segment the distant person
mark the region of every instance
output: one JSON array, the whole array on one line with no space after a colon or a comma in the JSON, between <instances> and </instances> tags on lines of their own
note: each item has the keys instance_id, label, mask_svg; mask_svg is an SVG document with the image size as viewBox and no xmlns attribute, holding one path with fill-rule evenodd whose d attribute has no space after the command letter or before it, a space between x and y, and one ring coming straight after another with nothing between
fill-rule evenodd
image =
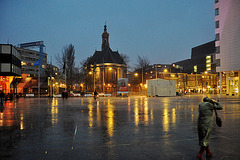
<instances>
[{"instance_id":1,"label":"distant person","mask_svg":"<svg viewBox=\"0 0 240 160\"><path fill-rule=\"evenodd\" d=\"M63 91L62 93L62 97L64 100L65 97L65 93Z\"/></svg>"},{"instance_id":2,"label":"distant person","mask_svg":"<svg viewBox=\"0 0 240 160\"><path fill-rule=\"evenodd\" d=\"M221 110L222 108L222 106L219 101L218 103L216 100L205 97L203 100L203 102L199 104L199 108L198 127L198 134L199 140L200 150L197 156L197 159L202 160L203 160L202 156L205 150L206 150L206 155L207 157L211 157L213 153L211 151L210 153L209 144L210 136L212 128L213 118L213 111L216 110Z\"/></svg>"},{"instance_id":3,"label":"distant person","mask_svg":"<svg viewBox=\"0 0 240 160\"><path fill-rule=\"evenodd\" d=\"M3 105L3 103L5 95L3 91L0 92L0 97L1 105Z\"/></svg>"},{"instance_id":4,"label":"distant person","mask_svg":"<svg viewBox=\"0 0 240 160\"><path fill-rule=\"evenodd\" d=\"M67 91L65 91L65 99L68 99L68 95L69 96Z\"/></svg>"},{"instance_id":5,"label":"distant person","mask_svg":"<svg viewBox=\"0 0 240 160\"><path fill-rule=\"evenodd\" d=\"M97 91L95 89L94 94L94 99L96 99L98 95Z\"/></svg>"}]
</instances>

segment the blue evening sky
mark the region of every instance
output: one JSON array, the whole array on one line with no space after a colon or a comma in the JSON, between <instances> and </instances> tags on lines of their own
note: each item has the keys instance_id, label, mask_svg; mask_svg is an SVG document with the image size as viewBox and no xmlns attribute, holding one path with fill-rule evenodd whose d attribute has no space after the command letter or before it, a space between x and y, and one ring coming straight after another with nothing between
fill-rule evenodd
<instances>
[{"instance_id":1,"label":"blue evening sky","mask_svg":"<svg viewBox=\"0 0 240 160\"><path fill-rule=\"evenodd\" d=\"M55 56L62 52L63 47L70 44L74 45L76 53L75 63L78 67L80 62L93 54L95 50L101 50L101 35L103 31L106 20L108 31L110 35L110 46L113 51L117 50L121 53L129 55L130 61L129 66L134 66L136 63L137 55L147 57L151 64L159 63L168 64L190 58L192 48L210 41L214 40L215 35L214 30L214 0L37 0L0 0L0 43L3 44L9 43L14 45L18 44L43 40L46 47L46 51L48 55L48 63L52 55L53 62L56 66Z\"/></svg>"}]
</instances>

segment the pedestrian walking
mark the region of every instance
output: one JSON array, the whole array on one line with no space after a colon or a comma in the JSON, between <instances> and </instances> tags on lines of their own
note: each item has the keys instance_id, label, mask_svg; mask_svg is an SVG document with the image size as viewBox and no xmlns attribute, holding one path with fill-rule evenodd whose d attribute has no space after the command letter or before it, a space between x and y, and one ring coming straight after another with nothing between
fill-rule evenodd
<instances>
[{"instance_id":1,"label":"pedestrian walking","mask_svg":"<svg viewBox=\"0 0 240 160\"><path fill-rule=\"evenodd\" d=\"M222 108L222 106L219 101L218 103L216 100L205 97L203 100L203 102L199 104L199 108L198 127L198 136L199 140L200 150L197 156L197 159L202 160L203 160L202 156L204 152L205 151L206 151L206 155L207 157L211 157L213 153L211 151L210 153L209 144L210 136L212 128L213 118L213 111L216 110L221 110Z\"/></svg>"},{"instance_id":2,"label":"pedestrian walking","mask_svg":"<svg viewBox=\"0 0 240 160\"><path fill-rule=\"evenodd\" d=\"M68 99L69 94L67 93L69 92L65 91L65 99Z\"/></svg>"},{"instance_id":3,"label":"pedestrian walking","mask_svg":"<svg viewBox=\"0 0 240 160\"><path fill-rule=\"evenodd\" d=\"M94 95L94 99L96 99L98 95L97 91L95 89Z\"/></svg>"},{"instance_id":4,"label":"pedestrian walking","mask_svg":"<svg viewBox=\"0 0 240 160\"><path fill-rule=\"evenodd\" d=\"M65 97L65 93L63 91L62 93L62 97L64 100Z\"/></svg>"},{"instance_id":5,"label":"pedestrian walking","mask_svg":"<svg viewBox=\"0 0 240 160\"><path fill-rule=\"evenodd\" d=\"M5 95L3 91L0 92L0 97L1 105L3 105L3 103Z\"/></svg>"}]
</instances>

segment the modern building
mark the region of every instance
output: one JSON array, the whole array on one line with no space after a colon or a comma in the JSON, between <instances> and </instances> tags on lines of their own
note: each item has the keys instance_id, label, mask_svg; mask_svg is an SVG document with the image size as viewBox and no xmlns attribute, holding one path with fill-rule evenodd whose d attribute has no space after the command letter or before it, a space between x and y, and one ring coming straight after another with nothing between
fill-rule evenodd
<instances>
[{"instance_id":1,"label":"modern building","mask_svg":"<svg viewBox=\"0 0 240 160\"><path fill-rule=\"evenodd\" d=\"M209 73L216 73L216 57L215 59L216 52L215 45L215 41L211 41L211 42L206 43L196 47L192 48L191 58L192 72L190 73L199 73L197 74L203 73L206 71Z\"/></svg>"},{"instance_id":2,"label":"modern building","mask_svg":"<svg viewBox=\"0 0 240 160\"><path fill-rule=\"evenodd\" d=\"M191 55L191 59L188 59L181 61L173 63L173 64L178 65L183 67L183 72L188 73L195 73L200 74L205 72L206 71L209 73L216 73L216 54L215 41L212 41L192 48Z\"/></svg>"},{"instance_id":3,"label":"modern building","mask_svg":"<svg viewBox=\"0 0 240 160\"><path fill-rule=\"evenodd\" d=\"M39 65L34 65L38 60L40 56L40 52L32 49L19 47L16 47L16 48L21 55L21 73L22 71L21 77L16 79L15 81L18 81L18 83L17 87L18 93L33 93L37 94L38 90L38 81L39 69ZM40 79L41 84L40 87L41 89L41 93L45 93L46 87L47 89L47 80L46 80L43 78ZM43 53L42 60L42 66L43 70L46 68L47 64L47 53Z\"/></svg>"},{"instance_id":4,"label":"modern building","mask_svg":"<svg viewBox=\"0 0 240 160\"><path fill-rule=\"evenodd\" d=\"M93 79L92 84L93 85L87 87L94 92L95 88L98 92L112 93L117 91L118 79L119 78L126 78L127 76L127 66L120 54L116 51L112 51L110 47L109 38L109 34L107 31L107 27L105 24L104 28L104 32L102 34L102 42L101 51L95 51L94 55L91 58L89 62L90 67L89 78L88 82L92 81L89 79Z\"/></svg>"},{"instance_id":5,"label":"modern building","mask_svg":"<svg viewBox=\"0 0 240 160\"><path fill-rule=\"evenodd\" d=\"M34 67L34 63L39 59L39 51L32 50L25 48L16 47L18 51L19 52L20 52L22 59L21 63L22 67L22 74L28 74L29 77L37 77L39 73L39 65L35 66ZM43 69L46 68L47 62L47 53L43 53L42 63L42 67Z\"/></svg>"},{"instance_id":6,"label":"modern building","mask_svg":"<svg viewBox=\"0 0 240 160\"><path fill-rule=\"evenodd\" d=\"M232 95L239 94L240 85L239 81L240 77L240 62L239 64L240 58L240 20L240 0L215 0L215 8L214 6L215 12L215 40L216 40L215 44L217 53L216 57L218 64L216 69L220 74L220 92L226 94ZM225 76L226 82L223 81Z\"/></svg>"},{"instance_id":7,"label":"modern building","mask_svg":"<svg viewBox=\"0 0 240 160\"><path fill-rule=\"evenodd\" d=\"M12 83L14 79L14 76L21 76L21 55L13 45L9 44L0 44L0 90L3 90L5 94L6 93L9 93L14 92L14 85L17 85Z\"/></svg>"}]
</instances>

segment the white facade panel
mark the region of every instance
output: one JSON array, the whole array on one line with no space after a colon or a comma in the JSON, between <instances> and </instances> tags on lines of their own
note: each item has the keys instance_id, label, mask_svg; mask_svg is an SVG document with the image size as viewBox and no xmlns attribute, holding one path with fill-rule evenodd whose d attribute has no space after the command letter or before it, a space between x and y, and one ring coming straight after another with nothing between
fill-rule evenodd
<instances>
[{"instance_id":1,"label":"white facade panel","mask_svg":"<svg viewBox=\"0 0 240 160\"><path fill-rule=\"evenodd\" d=\"M155 79L151 80L147 80L147 87L148 85L147 92L147 96L176 96L176 81L174 80Z\"/></svg>"},{"instance_id":2,"label":"white facade panel","mask_svg":"<svg viewBox=\"0 0 240 160\"><path fill-rule=\"evenodd\" d=\"M9 63L1 63L1 72L10 72L11 70L10 66L12 65Z\"/></svg>"},{"instance_id":3,"label":"white facade panel","mask_svg":"<svg viewBox=\"0 0 240 160\"><path fill-rule=\"evenodd\" d=\"M221 66L217 67L217 72L231 71L238 70L240 69L240 62L239 64L240 58L240 8L240 0L220 0L219 2L215 4L215 9L219 7L219 15L215 17L215 21L219 20L219 28L215 30L215 34L220 33L220 41L216 41L216 46L220 46L220 54L217 54L215 58L220 59L220 65Z\"/></svg>"},{"instance_id":4,"label":"white facade panel","mask_svg":"<svg viewBox=\"0 0 240 160\"><path fill-rule=\"evenodd\" d=\"M7 54L11 54L11 46L9 45L2 45L2 52L0 53Z\"/></svg>"}]
</instances>

